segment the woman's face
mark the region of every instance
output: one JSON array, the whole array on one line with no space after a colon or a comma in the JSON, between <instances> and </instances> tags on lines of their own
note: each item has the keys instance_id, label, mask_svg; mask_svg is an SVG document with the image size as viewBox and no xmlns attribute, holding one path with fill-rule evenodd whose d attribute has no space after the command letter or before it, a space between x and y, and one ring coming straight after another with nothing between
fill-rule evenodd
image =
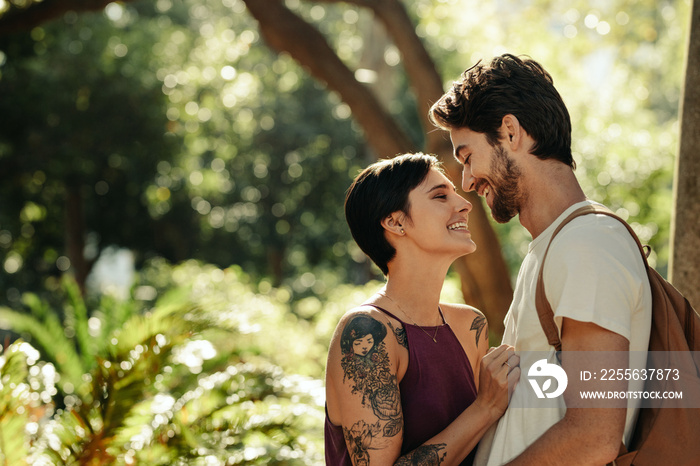
<instances>
[{"instance_id":1,"label":"woman's face","mask_svg":"<svg viewBox=\"0 0 700 466\"><path fill-rule=\"evenodd\" d=\"M420 248L431 253L444 253L453 256L453 260L458 257L476 251L476 246L471 238L471 234L468 228L468 215L472 208L471 204L455 191L455 187L444 174L434 168L429 172L424 181L409 193L410 213L410 219L403 225L406 237L413 240L414 244Z\"/></svg>"},{"instance_id":2,"label":"woman's face","mask_svg":"<svg viewBox=\"0 0 700 466\"><path fill-rule=\"evenodd\" d=\"M374 340L372 334L368 334L363 337L355 339L353 342L353 351L356 355L361 356L366 356L373 346L374 344Z\"/></svg>"}]
</instances>

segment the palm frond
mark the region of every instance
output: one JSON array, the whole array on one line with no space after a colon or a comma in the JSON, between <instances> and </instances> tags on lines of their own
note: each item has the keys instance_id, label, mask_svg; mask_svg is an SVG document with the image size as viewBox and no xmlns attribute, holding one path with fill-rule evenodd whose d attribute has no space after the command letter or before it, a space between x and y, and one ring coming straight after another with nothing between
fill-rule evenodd
<instances>
[{"instance_id":1,"label":"palm frond","mask_svg":"<svg viewBox=\"0 0 700 466\"><path fill-rule=\"evenodd\" d=\"M28 443L24 430L27 422L29 401L28 396L28 390L21 390L23 382L25 382L28 372L25 355L20 349L23 342L20 340L15 342L0 354L0 464L25 464Z\"/></svg>"},{"instance_id":2,"label":"palm frond","mask_svg":"<svg viewBox=\"0 0 700 466\"><path fill-rule=\"evenodd\" d=\"M48 302L44 301L37 295L33 293L27 292L22 294L21 301L30 311L30 313L34 316L39 320L43 320L52 312L50 306Z\"/></svg>"},{"instance_id":3,"label":"palm frond","mask_svg":"<svg viewBox=\"0 0 700 466\"><path fill-rule=\"evenodd\" d=\"M100 298L97 308L92 315L100 315L101 325L99 335L101 341L106 342L111 334L122 327L127 320L133 316L140 314L142 309L137 304L135 300L131 299L121 300L110 294L103 294Z\"/></svg>"},{"instance_id":4,"label":"palm frond","mask_svg":"<svg viewBox=\"0 0 700 466\"><path fill-rule=\"evenodd\" d=\"M320 381L286 376L280 368L267 364L239 363L199 379L198 383L172 403L172 409L163 415L169 422L160 424L151 437L166 441L169 450L177 453L178 460L170 464L193 464L204 455L213 455L227 464L251 464L245 458L250 452L244 452L246 445L257 445L261 460L269 464L283 464L291 458L303 456L320 458L321 446L312 442L308 444L300 443L299 439L318 428L322 414L321 406L311 407L319 404L307 393L311 383L316 389L323 386ZM148 448L144 448L143 453L148 455Z\"/></svg>"},{"instance_id":5,"label":"palm frond","mask_svg":"<svg viewBox=\"0 0 700 466\"><path fill-rule=\"evenodd\" d=\"M141 429L153 420L153 413L144 412L143 406L148 403L157 392L156 375L161 374L169 361L172 349L192 335L192 328L197 329L199 325L194 325L185 317L192 309L181 306L177 308L158 309L143 316L132 316L119 332L114 333L104 357L97 357L97 364L91 375L92 392L91 401L73 409L72 418L62 421L60 443L71 450L71 456L83 458L105 455L110 458L125 453L124 444L136 434L135 429ZM125 438L124 432L130 433Z\"/></svg>"},{"instance_id":6,"label":"palm frond","mask_svg":"<svg viewBox=\"0 0 700 466\"><path fill-rule=\"evenodd\" d=\"M88 329L88 311L81 293L79 286L74 278L70 274L65 274L62 279L62 287L66 295L66 298L63 305L64 312L67 322L70 319L75 332L75 337L79 350L79 356L83 362L82 366L85 371L91 369L94 365L94 356L97 352L97 340L91 338Z\"/></svg>"},{"instance_id":7,"label":"palm frond","mask_svg":"<svg viewBox=\"0 0 700 466\"><path fill-rule=\"evenodd\" d=\"M28 421L26 413L15 413L11 416L7 416L0 419L0 464L7 465L22 465L27 464L26 460L28 448L28 442L24 430Z\"/></svg>"},{"instance_id":8,"label":"palm frond","mask_svg":"<svg viewBox=\"0 0 700 466\"><path fill-rule=\"evenodd\" d=\"M45 359L53 363L61 375L63 384L67 382L76 388L82 386L82 376L85 372L82 361L78 355L72 341L65 336L61 322L55 314L48 313L43 316L43 321L31 315L18 312L6 307L0 307L0 328L11 330L19 334L26 334L32 337L32 342L43 354Z\"/></svg>"}]
</instances>

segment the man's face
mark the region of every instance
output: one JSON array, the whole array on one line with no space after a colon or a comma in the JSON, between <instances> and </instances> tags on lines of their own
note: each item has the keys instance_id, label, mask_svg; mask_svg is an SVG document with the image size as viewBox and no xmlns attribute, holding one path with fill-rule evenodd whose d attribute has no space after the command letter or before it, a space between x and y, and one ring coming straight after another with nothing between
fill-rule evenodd
<instances>
[{"instance_id":1,"label":"man's face","mask_svg":"<svg viewBox=\"0 0 700 466\"><path fill-rule=\"evenodd\" d=\"M467 128L458 128L450 131L455 157L463 167L462 178L462 188L466 191L474 191L480 196L484 197L492 213L493 218L500 223L506 223L519 213L523 200L523 196L518 183L521 172L515 161L500 143L494 147L488 141L484 134L475 132Z\"/></svg>"}]
</instances>

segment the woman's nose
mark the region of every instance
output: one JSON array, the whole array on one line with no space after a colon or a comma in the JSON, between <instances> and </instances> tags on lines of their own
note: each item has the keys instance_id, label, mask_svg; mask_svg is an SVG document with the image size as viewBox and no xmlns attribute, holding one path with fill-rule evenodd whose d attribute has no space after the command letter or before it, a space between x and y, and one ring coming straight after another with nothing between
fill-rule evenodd
<instances>
[{"instance_id":1,"label":"woman's nose","mask_svg":"<svg viewBox=\"0 0 700 466\"><path fill-rule=\"evenodd\" d=\"M473 207L471 203L466 199L462 196L460 194L459 199L460 197L459 204L459 212L465 212L469 213L472 209Z\"/></svg>"}]
</instances>

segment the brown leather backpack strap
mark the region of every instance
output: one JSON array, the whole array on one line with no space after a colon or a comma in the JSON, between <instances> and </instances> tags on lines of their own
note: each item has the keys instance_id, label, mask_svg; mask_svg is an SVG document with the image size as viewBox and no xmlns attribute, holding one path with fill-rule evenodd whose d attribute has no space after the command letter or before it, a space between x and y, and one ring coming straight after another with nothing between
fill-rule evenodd
<instances>
[{"instance_id":1,"label":"brown leather backpack strap","mask_svg":"<svg viewBox=\"0 0 700 466\"><path fill-rule=\"evenodd\" d=\"M536 307L541 326L547 338L549 345L554 347L558 353L560 352L562 347L561 342L556 324L554 320L554 315L550 304L545 295L544 286L542 276L542 269L540 269L536 290Z\"/></svg>"},{"instance_id":2,"label":"brown leather backpack strap","mask_svg":"<svg viewBox=\"0 0 700 466\"><path fill-rule=\"evenodd\" d=\"M558 356L561 351L562 347L558 329L554 320L554 314L545 292L543 276L544 264L553 239L568 223L579 216L594 213L612 213L601 206L593 205L588 205L575 210L558 225L551 237L541 261L536 287L535 299L537 311L541 326L547 338L549 344L554 347Z\"/></svg>"}]
</instances>

